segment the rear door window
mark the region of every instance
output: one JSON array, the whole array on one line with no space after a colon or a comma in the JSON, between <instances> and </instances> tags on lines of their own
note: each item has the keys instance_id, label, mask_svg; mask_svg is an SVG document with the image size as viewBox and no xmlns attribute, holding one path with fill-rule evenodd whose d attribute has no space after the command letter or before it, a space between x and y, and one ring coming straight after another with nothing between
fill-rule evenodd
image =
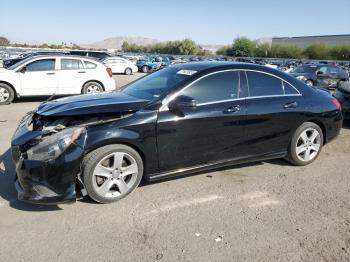
<instances>
[{"instance_id":1,"label":"rear door window","mask_svg":"<svg viewBox=\"0 0 350 262\"><path fill-rule=\"evenodd\" d=\"M248 82L249 88L249 96L252 97L267 96L284 95L284 93L282 85L282 80L278 78L264 73L249 71L247 71Z\"/></svg>"},{"instance_id":2,"label":"rear door window","mask_svg":"<svg viewBox=\"0 0 350 262\"><path fill-rule=\"evenodd\" d=\"M82 60L72 59L61 59L61 70L73 70L84 69L83 65L81 61Z\"/></svg>"}]
</instances>

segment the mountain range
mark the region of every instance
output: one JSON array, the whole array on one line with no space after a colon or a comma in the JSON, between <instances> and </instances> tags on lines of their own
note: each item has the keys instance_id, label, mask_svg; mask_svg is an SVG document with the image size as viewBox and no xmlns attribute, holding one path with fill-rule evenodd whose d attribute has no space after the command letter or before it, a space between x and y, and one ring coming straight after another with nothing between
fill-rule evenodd
<instances>
[{"instance_id":1,"label":"mountain range","mask_svg":"<svg viewBox=\"0 0 350 262\"><path fill-rule=\"evenodd\" d=\"M124 41L128 42L130 44L135 44L143 46L145 46L161 42L160 40L144 37L132 37L122 36L118 36L116 37L112 37L96 42L89 44L81 44L79 45L85 48L107 49L114 49L121 50L121 47ZM201 45L203 49L205 49L214 52L220 48L224 46L225 45L218 45L208 44L206 45Z\"/></svg>"}]
</instances>

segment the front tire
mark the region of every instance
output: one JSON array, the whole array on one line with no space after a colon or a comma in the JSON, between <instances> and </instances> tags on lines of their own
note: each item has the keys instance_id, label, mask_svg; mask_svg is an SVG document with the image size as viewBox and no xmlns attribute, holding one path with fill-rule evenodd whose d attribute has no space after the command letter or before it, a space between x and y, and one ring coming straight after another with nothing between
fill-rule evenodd
<instances>
[{"instance_id":1,"label":"front tire","mask_svg":"<svg viewBox=\"0 0 350 262\"><path fill-rule=\"evenodd\" d=\"M14 99L15 95L14 91L11 87L6 84L0 83L0 105L10 104Z\"/></svg>"},{"instance_id":2,"label":"front tire","mask_svg":"<svg viewBox=\"0 0 350 262\"><path fill-rule=\"evenodd\" d=\"M320 153L321 152L324 140L322 129L316 124L311 122L305 122L296 130L292 138L288 151L287 160L291 163L298 166L302 166L307 165L311 163L316 160Z\"/></svg>"},{"instance_id":3,"label":"front tire","mask_svg":"<svg viewBox=\"0 0 350 262\"><path fill-rule=\"evenodd\" d=\"M82 91L83 94L96 94L104 91L103 87L100 83L93 81L91 81L84 84Z\"/></svg>"},{"instance_id":4,"label":"front tire","mask_svg":"<svg viewBox=\"0 0 350 262\"><path fill-rule=\"evenodd\" d=\"M109 203L117 201L123 198L132 192L139 184L143 175L143 161L139 154L133 149L127 146L118 144L114 144L99 148L91 152L84 158L82 166L82 176L84 185L89 196L98 203Z\"/></svg>"},{"instance_id":5,"label":"front tire","mask_svg":"<svg viewBox=\"0 0 350 262\"><path fill-rule=\"evenodd\" d=\"M143 66L142 69L143 74L144 73L148 73L149 71L149 70L148 66Z\"/></svg>"}]
</instances>

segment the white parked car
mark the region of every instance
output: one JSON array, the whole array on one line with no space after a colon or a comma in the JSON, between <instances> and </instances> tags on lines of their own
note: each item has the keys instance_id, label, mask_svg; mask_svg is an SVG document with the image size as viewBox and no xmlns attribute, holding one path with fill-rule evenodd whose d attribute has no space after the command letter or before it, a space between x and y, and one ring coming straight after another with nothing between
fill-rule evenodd
<instances>
[{"instance_id":1,"label":"white parked car","mask_svg":"<svg viewBox=\"0 0 350 262\"><path fill-rule=\"evenodd\" d=\"M127 59L120 57L108 57L101 62L105 64L105 65L111 68L113 73L123 73L127 75L129 75L133 73L138 72L138 68L134 61L133 62Z\"/></svg>"},{"instance_id":2,"label":"white parked car","mask_svg":"<svg viewBox=\"0 0 350 262\"><path fill-rule=\"evenodd\" d=\"M6 69L0 69L0 104L6 104L11 103L14 98L24 96L52 95L87 94L115 90L115 82L112 76L112 70L96 60L86 58L64 55L66 56L38 56L26 59Z\"/></svg>"}]
</instances>

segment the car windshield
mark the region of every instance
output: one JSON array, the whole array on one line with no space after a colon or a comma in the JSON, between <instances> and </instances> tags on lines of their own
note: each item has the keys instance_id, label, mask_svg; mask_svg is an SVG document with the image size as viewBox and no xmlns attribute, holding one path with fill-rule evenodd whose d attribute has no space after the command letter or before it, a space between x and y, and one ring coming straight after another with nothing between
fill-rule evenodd
<instances>
[{"instance_id":1,"label":"car windshield","mask_svg":"<svg viewBox=\"0 0 350 262\"><path fill-rule=\"evenodd\" d=\"M297 67L291 72L294 73L312 73L316 71L317 67L318 66L303 65L301 65Z\"/></svg>"},{"instance_id":2,"label":"car windshield","mask_svg":"<svg viewBox=\"0 0 350 262\"><path fill-rule=\"evenodd\" d=\"M182 73L184 71L177 68L168 67L168 68L163 69L153 73L143 78L132 83L124 88L121 92L125 93L131 96L151 101L157 99L166 92L192 76L190 74Z\"/></svg>"}]
</instances>

